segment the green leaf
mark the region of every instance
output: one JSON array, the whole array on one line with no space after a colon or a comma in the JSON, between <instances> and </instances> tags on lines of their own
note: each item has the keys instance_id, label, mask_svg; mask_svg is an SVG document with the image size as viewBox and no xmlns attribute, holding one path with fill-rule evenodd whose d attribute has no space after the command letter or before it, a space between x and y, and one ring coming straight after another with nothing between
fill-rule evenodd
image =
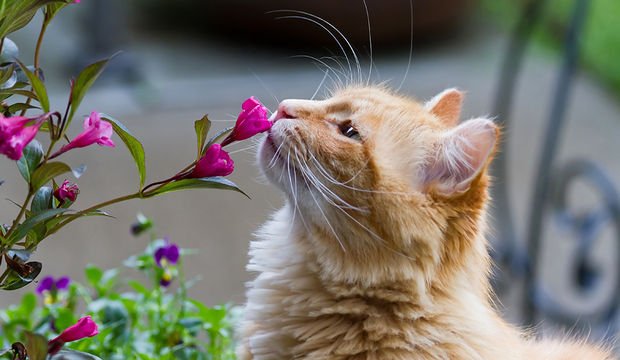
<instances>
[{"instance_id":1,"label":"green leaf","mask_svg":"<svg viewBox=\"0 0 620 360\"><path fill-rule=\"evenodd\" d=\"M31 177L33 173L39 164L43 156L43 149L41 144L37 140L33 140L23 149L23 155L17 162L17 166L22 177L30 184Z\"/></svg>"},{"instance_id":2,"label":"green leaf","mask_svg":"<svg viewBox=\"0 0 620 360\"><path fill-rule=\"evenodd\" d=\"M102 120L109 122L113 127L115 132L122 140L128 149L133 158L139 173L140 179L140 184L139 189L143 188L146 177L145 154L143 146L129 131L121 122L106 114L101 114Z\"/></svg>"},{"instance_id":3,"label":"green leaf","mask_svg":"<svg viewBox=\"0 0 620 360\"><path fill-rule=\"evenodd\" d=\"M12 63L0 69L0 85L4 85L3 87L11 87L15 84L9 84L5 85L5 83L14 75L15 69L15 65Z\"/></svg>"},{"instance_id":4,"label":"green leaf","mask_svg":"<svg viewBox=\"0 0 620 360\"><path fill-rule=\"evenodd\" d=\"M101 360L100 358L91 354L86 353L73 350L61 350L60 352L50 358L50 360Z\"/></svg>"},{"instance_id":5,"label":"green leaf","mask_svg":"<svg viewBox=\"0 0 620 360\"><path fill-rule=\"evenodd\" d=\"M205 177L207 178L184 179L165 184L165 185L158 189L143 195L146 197L150 197L159 195L170 192L189 189L208 188L231 190L241 193L247 197L250 198L247 194L240 189L231 181L222 177Z\"/></svg>"},{"instance_id":6,"label":"green leaf","mask_svg":"<svg viewBox=\"0 0 620 360\"><path fill-rule=\"evenodd\" d=\"M66 127L68 127L72 120L84 96L89 89L100 75L109 61L117 54L89 65L82 70L73 83L70 101L71 101L71 106Z\"/></svg>"},{"instance_id":7,"label":"green leaf","mask_svg":"<svg viewBox=\"0 0 620 360\"><path fill-rule=\"evenodd\" d=\"M40 109L39 107L32 105L24 103L16 103L14 104L13 104L8 107L8 111L13 114L24 110L35 109ZM40 129L41 130L46 131L43 127L47 128L48 127L47 123L43 123ZM49 129L46 130L49 131Z\"/></svg>"},{"instance_id":8,"label":"green leaf","mask_svg":"<svg viewBox=\"0 0 620 360\"><path fill-rule=\"evenodd\" d=\"M31 210L33 214L36 214L52 208L52 203L53 191L52 187L45 186L38 189L33 198L31 205Z\"/></svg>"},{"instance_id":9,"label":"green leaf","mask_svg":"<svg viewBox=\"0 0 620 360\"><path fill-rule=\"evenodd\" d=\"M85 271L86 280L94 287L100 286L99 285L99 283L103 277L104 273L103 270L93 265L89 265L85 268L84 273Z\"/></svg>"},{"instance_id":10,"label":"green leaf","mask_svg":"<svg viewBox=\"0 0 620 360\"><path fill-rule=\"evenodd\" d=\"M203 153L214 143L220 140L229 134L234 128L235 127L229 127L222 130L217 133L211 138L210 138L205 147L203 150Z\"/></svg>"},{"instance_id":11,"label":"green leaf","mask_svg":"<svg viewBox=\"0 0 620 360\"><path fill-rule=\"evenodd\" d=\"M49 112L50 108L49 100L46 88L42 80L33 72L25 65L22 62L18 61L18 63L22 70L27 76L35 94L36 94L39 102L44 112Z\"/></svg>"},{"instance_id":12,"label":"green leaf","mask_svg":"<svg viewBox=\"0 0 620 360\"><path fill-rule=\"evenodd\" d=\"M67 164L60 162L49 162L38 168L32 175L31 178L31 185L33 189L37 189L44 185L55 177L71 171L71 168Z\"/></svg>"},{"instance_id":13,"label":"green leaf","mask_svg":"<svg viewBox=\"0 0 620 360\"><path fill-rule=\"evenodd\" d=\"M47 356L48 346L48 340L40 334L35 334L27 331L23 334L26 336L26 344L25 344L27 351L29 360L45 360Z\"/></svg>"},{"instance_id":14,"label":"green leaf","mask_svg":"<svg viewBox=\"0 0 620 360\"><path fill-rule=\"evenodd\" d=\"M24 237L34 226L47 220L52 218L57 215L65 212L70 209L49 209L27 219L22 224L18 225L15 231L7 238L7 242L11 245Z\"/></svg>"},{"instance_id":15,"label":"green leaf","mask_svg":"<svg viewBox=\"0 0 620 360\"><path fill-rule=\"evenodd\" d=\"M211 123L206 114L200 120L196 120L194 124L195 132L197 137L197 141L198 159L204 154L204 150L203 150L207 136L211 126Z\"/></svg>"}]
</instances>

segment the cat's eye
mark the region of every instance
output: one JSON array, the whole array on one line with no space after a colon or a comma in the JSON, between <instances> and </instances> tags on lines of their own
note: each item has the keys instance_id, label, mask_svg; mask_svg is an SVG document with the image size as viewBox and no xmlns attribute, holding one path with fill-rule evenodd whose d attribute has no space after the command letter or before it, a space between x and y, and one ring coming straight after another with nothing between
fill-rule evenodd
<instances>
[{"instance_id":1,"label":"cat's eye","mask_svg":"<svg viewBox=\"0 0 620 360\"><path fill-rule=\"evenodd\" d=\"M347 137L357 141L361 140L361 138L359 132L352 125L350 121L348 121L339 125L339 129L342 134L343 135Z\"/></svg>"}]
</instances>

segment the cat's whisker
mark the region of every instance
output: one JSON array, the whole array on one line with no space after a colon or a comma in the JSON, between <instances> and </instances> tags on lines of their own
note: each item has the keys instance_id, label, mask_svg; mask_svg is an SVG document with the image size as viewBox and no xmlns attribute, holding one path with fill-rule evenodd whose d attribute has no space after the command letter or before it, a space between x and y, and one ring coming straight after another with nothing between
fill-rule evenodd
<instances>
[{"instance_id":1,"label":"cat's whisker","mask_svg":"<svg viewBox=\"0 0 620 360\"><path fill-rule=\"evenodd\" d=\"M367 212L367 210L362 208L356 207L348 203L335 193L319 180L317 176L312 171L309 166L305 161L306 160L301 159L304 163L305 169L310 181L316 186L321 193L323 193L327 201L331 204L340 208L345 208L362 212ZM337 204L336 202L340 202L342 205Z\"/></svg>"},{"instance_id":2,"label":"cat's whisker","mask_svg":"<svg viewBox=\"0 0 620 360\"><path fill-rule=\"evenodd\" d=\"M387 241L356 219L344 209L328 199L326 194L319 189L315 183L315 188L327 201L330 204L336 208L351 220L359 226L364 230L373 238L378 241L381 246L397 255L402 256L410 260L415 260L415 259L397 250L390 247ZM314 175L306 163L305 167L300 161L298 156L295 156L296 160L305 175ZM312 177L308 177L308 181L312 181ZM319 180L316 177L313 178L317 181ZM304 180L306 177L304 175Z\"/></svg>"},{"instance_id":3,"label":"cat's whisker","mask_svg":"<svg viewBox=\"0 0 620 360\"><path fill-rule=\"evenodd\" d=\"M369 53L370 61L368 75L366 83L367 87L370 82L372 73L373 63L373 45L372 40L371 25L369 12L366 0L362 0L364 7L367 21L368 33L369 49L370 55Z\"/></svg>"},{"instance_id":4,"label":"cat's whisker","mask_svg":"<svg viewBox=\"0 0 620 360\"><path fill-rule=\"evenodd\" d=\"M405 72L401 81L396 91L400 91L406 80L408 76L411 67L413 51L413 47L414 25L413 23L414 15L413 0L409 0L410 12L410 46L407 66Z\"/></svg>"},{"instance_id":5,"label":"cat's whisker","mask_svg":"<svg viewBox=\"0 0 620 360\"><path fill-rule=\"evenodd\" d=\"M323 218L334 236L345 254L347 252L345 247L343 243L325 214L323 209L316 198L313 192L311 190L307 192L311 195L311 196L317 207ZM309 189L311 189L310 188L305 177L303 177L304 180Z\"/></svg>"},{"instance_id":6,"label":"cat's whisker","mask_svg":"<svg viewBox=\"0 0 620 360\"><path fill-rule=\"evenodd\" d=\"M233 123L237 120L233 119L228 119L230 120L222 119L213 119L209 118L209 121L214 122L220 122Z\"/></svg>"},{"instance_id":7,"label":"cat's whisker","mask_svg":"<svg viewBox=\"0 0 620 360\"><path fill-rule=\"evenodd\" d=\"M284 144L284 142L282 142L278 147L275 152L267 166L270 169L272 169L275 165L277 162L278 157L280 156L280 152Z\"/></svg>"},{"instance_id":8,"label":"cat's whisker","mask_svg":"<svg viewBox=\"0 0 620 360\"><path fill-rule=\"evenodd\" d=\"M406 192L384 191L367 189L363 189L351 186L346 184L354 180L354 178L360 175L364 169L364 167L359 171L350 179L344 182L341 182L335 179L321 164L312 153L313 152L308 152L310 158L315 164L320 173L329 181L335 185L343 187L351 190L360 192L380 194L386 195L390 195L409 196L413 194Z\"/></svg>"},{"instance_id":9,"label":"cat's whisker","mask_svg":"<svg viewBox=\"0 0 620 360\"><path fill-rule=\"evenodd\" d=\"M339 39L335 36L333 32L329 30L326 26L320 23L320 22L307 16L311 16L322 20L322 18L306 12L297 10L277 10L276 12L290 12L299 14L303 14L305 16L295 15L291 15L278 17L275 19L296 19L308 21L315 24L323 29L334 39L341 50L347 61L349 69L349 73L352 74L352 68L350 60L347 53ZM342 35L339 30L335 29L339 33Z\"/></svg>"},{"instance_id":10,"label":"cat's whisker","mask_svg":"<svg viewBox=\"0 0 620 360\"><path fill-rule=\"evenodd\" d=\"M241 152L247 151L252 149L256 149L259 145L260 144L256 143L252 145L247 147L235 150L228 152L230 155L235 154Z\"/></svg>"},{"instance_id":11,"label":"cat's whisker","mask_svg":"<svg viewBox=\"0 0 620 360\"><path fill-rule=\"evenodd\" d=\"M313 94L310 99L310 100L314 100L317 95L319 91L323 85L328 76L329 72L329 70L326 70L324 75L321 81Z\"/></svg>"},{"instance_id":12,"label":"cat's whisker","mask_svg":"<svg viewBox=\"0 0 620 360\"><path fill-rule=\"evenodd\" d=\"M346 76L345 72L339 71L338 71L325 62L313 56L304 54L300 54L300 55L291 56L291 58L305 58L310 59L315 62L321 65L325 66L325 68L332 71L338 80L339 83L342 83L342 79L340 77L339 73L344 76ZM332 79L332 83L336 81L330 76L332 75L327 75Z\"/></svg>"},{"instance_id":13,"label":"cat's whisker","mask_svg":"<svg viewBox=\"0 0 620 360\"><path fill-rule=\"evenodd\" d=\"M259 76L253 71L251 71L254 77L258 80L261 85L273 98L276 102L276 105L280 103L279 99L278 98L272 90L267 87L267 86Z\"/></svg>"},{"instance_id":14,"label":"cat's whisker","mask_svg":"<svg viewBox=\"0 0 620 360\"><path fill-rule=\"evenodd\" d=\"M332 29L345 41L353 56L356 64L358 79L361 83L362 77L362 72L360 62L356 52L350 41L348 39L339 29L328 21L317 15L307 12L299 10L283 10L307 16L322 22L327 25ZM321 23L315 22L322 27L327 31L335 38L335 36L324 26ZM351 77L351 81L353 81L353 74L352 69L350 69ZM308 21L316 22L311 19L299 17ZM343 50L341 46L341 49L347 58L348 59L347 53ZM336 39L340 46L342 44Z\"/></svg>"}]
</instances>

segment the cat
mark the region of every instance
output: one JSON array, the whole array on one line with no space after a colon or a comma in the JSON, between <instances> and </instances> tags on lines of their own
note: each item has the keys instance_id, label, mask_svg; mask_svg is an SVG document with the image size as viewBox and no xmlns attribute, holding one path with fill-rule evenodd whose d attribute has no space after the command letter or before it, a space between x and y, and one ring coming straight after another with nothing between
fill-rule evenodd
<instances>
[{"instance_id":1,"label":"cat","mask_svg":"<svg viewBox=\"0 0 620 360\"><path fill-rule=\"evenodd\" d=\"M251 245L248 270L259 273L248 285L244 319L240 325L237 355L240 360L315 359L353 360L430 359L553 359L561 360L613 359L611 350L582 342L560 341L541 341L502 320L495 309L489 279L491 264L486 241L489 178L487 168L497 148L501 130L490 119L476 118L459 123L463 94L456 89L445 90L424 104L377 86L351 86L337 91L327 100L284 100L272 117L273 125L258 150L259 165L266 177L285 194L286 204L260 229Z\"/></svg>"}]
</instances>

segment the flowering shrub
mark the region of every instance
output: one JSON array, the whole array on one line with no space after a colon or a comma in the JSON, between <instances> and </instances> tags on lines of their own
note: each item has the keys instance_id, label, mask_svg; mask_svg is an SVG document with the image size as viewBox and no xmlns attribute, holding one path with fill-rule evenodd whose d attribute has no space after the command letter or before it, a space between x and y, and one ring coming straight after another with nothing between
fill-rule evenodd
<instances>
[{"instance_id":1,"label":"flowering shrub","mask_svg":"<svg viewBox=\"0 0 620 360\"><path fill-rule=\"evenodd\" d=\"M80 0L0 0L0 153L16 163L19 172L25 181L25 197L17 205L16 216L7 224L0 224L0 290L15 290L30 284L37 278L43 266L41 262L31 260L32 255L40 243L77 219L89 216L109 216L102 209L109 205L134 199L148 198L179 190L202 188L226 189L243 193L234 183L224 177L234 172L234 162L223 147L236 141L244 140L270 128L272 123L267 119L267 109L252 97L244 102L235 126L219 132L209 138L210 122L207 115L193 123L197 138L197 154L185 167L166 179L147 184L144 147L121 122L109 115L94 111L84 118L82 131L72 139L68 138L67 131L76 117L81 101L111 59L104 59L86 67L72 80L64 111L54 110L48 96L40 63L40 51L46 30L58 11L70 4L78 4ZM126 147L136 164L139 179L136 191L80 208L75 207L81 189L76 182L85 170L84 166L74 167L62 161L62 154L90 146L114 147L121 143ZM69 285L66 280L43 279L38 289L48 302L56 303L67 296L65 308L50 308L47 316L54 321L47 325L50 331L69 327L72 335L85 320L77 323L78 328L70 327L78 320L72 315L79 285ZM63 336L51 340L48 347L44 338L26 333L26 346L19 342L25 338L10 333L5 326L5 336L13 342L10 352L17 359L41 360L57 351L71 337ZM18 46L6 36L30 23L37 11L43 11L43 21L37 41L32 66L27 66L20 60ZM177 246L166 242L157 250L159 255L143 265L155 273L161 286L168 286L179 273L179 255ZM185 313L184 309L178 319L169 319L169 328L161 329L154 353L160 355L164 346L171 346L172 339L186 345L183 339L184 334L172 320L178 321ZM167 301L159 289L157 290L158 313ZM122 312L119 307L129 300L117 298L114 306L124 314L138 309L134 308ZM33 300L26 298L21 307L26 310ZM104 344L102 340L95 339L86 344ZM115 312L100 302L108 315ZM206 316L218 311L204 308ZM135 302L135 306L150 306L153 304ZM138 224L134 231L139 233L144 224ZM153 295L140 294L150 302ZM39 323L36 332L45 332ZM47 141L39 142L39 137L48 137ZM100 292L102 284L93 284ZM119 345L118 349L126 349L128 345ZM102 351L107 357L115 353ZM112 327L105 320L106 330ZM72 173L74 180L66 179Z\"/></svg>"},{"instance_id":2,"label":"flowering shrub","mask_svg":"<svg viewBox=\"0 0 620 360\"><path fill-rule=\"evenodd\" d=\"M196 280L186 280L182 265L188 252L168 239L157 237L149 219L139 215L139 220L131 231L137 236L150 236L150 242L144 252L125 260L125 270L117 269L103 270L91 265L85 269L86 285L65 277L47 277L40 281L36 292L25 294L20 303L0 312L0 347L7 348L21 339L28 339L27 347L36 342L51 353L64 349L89 353L106 360L147 360L186 359L233 360L232 324L237 310L228 306L209 307L187 296L187 290ZM3 358L12 359L12 354L7 353Z\"/></svg>"}]
</instances>

